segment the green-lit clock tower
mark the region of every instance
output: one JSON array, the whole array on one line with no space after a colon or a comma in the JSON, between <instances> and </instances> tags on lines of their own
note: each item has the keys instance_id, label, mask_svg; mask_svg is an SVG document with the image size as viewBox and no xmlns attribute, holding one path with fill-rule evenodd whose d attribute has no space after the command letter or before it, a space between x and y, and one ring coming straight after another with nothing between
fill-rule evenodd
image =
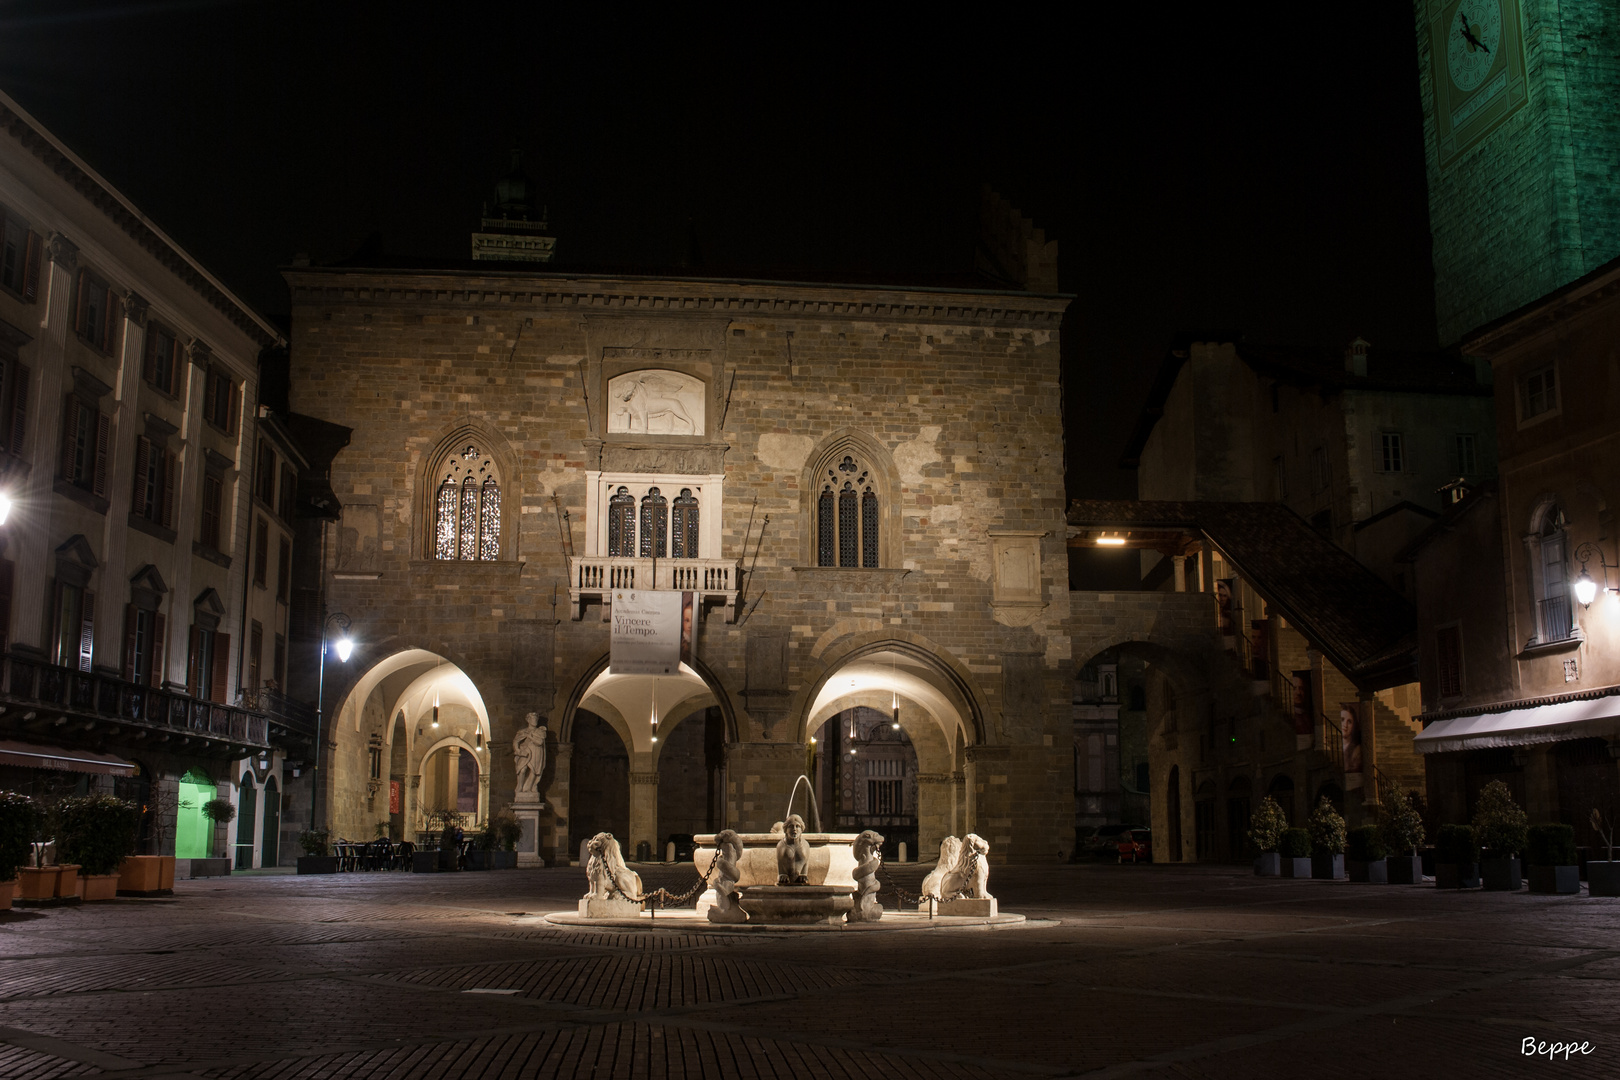
<instances>
[{"instance_id":1,"label":"green-lit clock tower","mask_svg":"<svg viewBox=\"0 0 1620 1080\"><path fill-rule=\"evenodd\" d=\"M1418 38L1439 335L1442 343L1453 343L1469 331L1542 296L1620 254L1620 7L1615 0L1416 0Z\"/></svg>"}]
</instances>

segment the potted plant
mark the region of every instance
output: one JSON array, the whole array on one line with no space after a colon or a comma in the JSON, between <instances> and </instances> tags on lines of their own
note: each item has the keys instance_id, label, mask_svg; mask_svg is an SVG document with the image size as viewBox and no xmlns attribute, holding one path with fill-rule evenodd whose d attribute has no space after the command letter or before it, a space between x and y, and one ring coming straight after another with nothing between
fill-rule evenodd
<instances>
[{"instance_id":1,"label":"potted plant","mask_svg":"<svg viewBox=\"0 0 1620 1080\"><path fill-rule=\"evenodd\" d=\"M1279 845L1282 833L1287 827L1287 819L1280 805L1269 795L1264 797L1252 813L1248 838L1260 853L1255 859L1254 868L1256 876L1281 876L1282 872Z\"/></svg>"},{"instance_id":2,"label":"potted plant","mask_svg":"<svg viewBox=\"0 0 1620 1080\"><path fill-rule=\"evenodd\" d=\"M223 827L236 818L236 805L226 798L216 798L203 803L202 812L215 826L215 858L225 858Z\"/></svg>"},{"instance_id":3,"label":"potted plant","mask_svg":"<svg viewBox=\"0 0 1620 1080\"><path fill-rule=\"evenodd\" d=\"M1293 878L1307 878L1311 876L1311 857L1312 845L1309 831L1301 828L1291 828L1283 830L1279 842L1279 852L1283 876Z\"/></svg>"},{"instance_id":4,"label":"potted plant","mask_svg":"<svg viewBox=\"0 0 1620 1080\"><path fill-rule=\"evenodd\" d=\"M1522 887L1522 868L1519 856L1526 846L1527 816L1513 801L1509 788L1501 781L1491 781L1480 792L1473 822L1476 840L1483 850L1480 867L1485 889L1491 891L1516 891Z\"/></svg>"},{"instance_id":5,"label":"potted plant","mask_svg":"<svg viewBox=\"0 0 1620 1080\"><path fill-rule=\"evenodd\" d=\"M1346 864L1349 880L1353 882L1383 884L1387 882L1386 850L1378 826L1368 825L1348 832L1346 847Z\"/></svg>"},{"instance_id":6,"label":"potted plant","mask_svg":"<svg viewBox=\"0 0 1620 1080\"><path fill-rule=\"evenodd\" d=\"M1390 884L1421 884L1423 879L1422 859L1417 850L1426 838L1421 816L1414 804L1414 792L1397 789L1386 805L1379 827L1384 845L1395 854L1386 857L1386 870Z\"/></svg>"},{"instance_id":7,"label":"potted plant","mask_svg":"<svg viewBox=\"0 0 1620 1080\"><path fill-rule=\"evenodd\" d=\"M18 872L29 860L38 811L33 801L25 796L11 791L0 791L0 911L9 910Z\"/></svg>"},{"instance_id":8,"label":"potted plant","mask_svg":"<svg viewBox=\"0 0 1620 1080\"><path fill-rule=\"evenodd\" d=\"M485 829L473 837L471 847L467 854L467 870L492 870L496 868L494 856L499 845L499 833L492 825L487 823Z\"/></svg>"},{"instance_id":9,"label":"potted plant","mask_svg":"<svg viewBox=\"0 0 1620 1080\"><path fill-rule=\"evenodd\" d=\"M173 895L176 855L156 854L127 856L120 866L118 888L119 895L151 897ZM161 785L153 789L149 803L141 809L141 814L149 816L152 840L158 852L168 848L172 850L177 819L178 792L174 787Z\"/></svg>"},{"instance_id":10,"label":"potted plant","mask_svg":"<svg viewBox=\"0 0 1620 1080\"><path fill-rule=\"evenodd\" d=\"M511 807L506 807L493 816L491 823L499 835L500 849L497 854L497 868L517 868L517 844L522 839L523 825Z\"/></svg>"},{"instance_id":11,"label":"potted plant","mask_svg":"<svg viewBox=\"0 0 1620 1080\"><path fill-rule=\"evenodd\" d=\"M82 898L87 901L111 900L116 896L119 866L134 845L139 825L139 808L136 804L104 794L71 797L61 800L58 809L58 840L59 856L79 865L83 879Z\"/></svg>"},{"instance_id":12,"label":"potted plant","mask_svg":"<svg viewBox=\"0 0 1620 1080\"><path fill-rule=\"evenodd\" d=\"M1312 858L1311 877L1321 879L1335 880L1345 877L1344 854L1346 841L1345 822L1328 798L1323 795L1308 820L1308 830L1311 836Z\"/></svg>"},{"instance_id":13,"label":"potted plant","mask_svg":"<svg viewBox=\"0 0 1620 1080\"><path fill-rule=\"evenodd\" d=\"M1535 893L1558 894L1576 894L1580 891L1579 872L1573 827L1566 824L1543 824L1529 828L1526 851L1530 865L1529 872L1530 890Z\"/></svg>"},{"instance_id":14,"label":"potted plant","mask_svg":"<svg viewBox=\"0 0 1620 1080\"><path fill-rule=\"evenodd\" d=\"M335 874L338 870L338 858L331 853L330 832L324 828L319 830L305 830L299 834L299 845L305 853L296 860L297 874Z\"/></svg>"},{"instance_id":15,"label":"potted plant","mask_svg":"<svg viewBox=\"0 0 1620 1080\"><path fill-rule=\"evenodd\" d=\"M1440 827L1436 840L1436 887L1458 889L1476 887L1480 884L1478 865L1480 851L1472 826L1447 824Z\"/></svg>"},{"instance_id":16,"label":"potted plant","mask_svg":"<svg viewBox=\"0 0 1620 1080\"><path fill-rule=\"evenodd\" d=\"M1591 815L1591 821L1593 828L1603 840L1607 850L1607 860L1588 860L1587 869L1590 896L1620 896L1620 863L1615 862L1613 837L1614 829L1612 821L1606 821L1598 809L1594 808Z\"/></svg>"}]
</instances>

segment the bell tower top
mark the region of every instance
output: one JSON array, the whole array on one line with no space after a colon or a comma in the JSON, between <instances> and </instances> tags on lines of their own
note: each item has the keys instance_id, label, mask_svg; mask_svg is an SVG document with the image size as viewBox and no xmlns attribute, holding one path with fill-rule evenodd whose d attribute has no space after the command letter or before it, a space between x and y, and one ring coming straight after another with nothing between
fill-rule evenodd
<instances>
[{"instance_id":1,"label":"bell tower top","mask_svg":"<svg viewBox=\"0 0 1620 1080\"><path fill-rule=\"evenodd\" d=\"M484 203L479 230L471 234L472 260L480 261L528 262L549 263L553 257L556 240L550 236L547 209L540 201L538 187L522 168L522 150L515 145L509 150L509 168L495 184L495 199Z\"/></svg>"}]
</instances>

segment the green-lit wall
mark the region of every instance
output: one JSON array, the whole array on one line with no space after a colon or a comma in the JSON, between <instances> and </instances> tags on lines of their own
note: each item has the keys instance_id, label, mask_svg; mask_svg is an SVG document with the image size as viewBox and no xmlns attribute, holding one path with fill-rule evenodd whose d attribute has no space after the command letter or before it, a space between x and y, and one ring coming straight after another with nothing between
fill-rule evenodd
<instances>
[{"instance_id":1,"label":"green-lit wall","mask_svg":"<svg viewBox=\"0 0 1620 1080\"><path fill-rule=\"evenodd\" d=\"M1450 33L1457 0L1416 0L1418 55L1425 137L1439 337L1442 344L1452 344L1473 329L1537 299L1620 255L1620 112L1620 10L1613 0L1470 0L1462 8L1500 2L1504 20L1517 19L1523 37L1524 102L1494 128L1444 162L1438 137L1433 37L1435 20ZM1437 77L1447 78L1443 57Z\"/></svg>"}]
</instances>

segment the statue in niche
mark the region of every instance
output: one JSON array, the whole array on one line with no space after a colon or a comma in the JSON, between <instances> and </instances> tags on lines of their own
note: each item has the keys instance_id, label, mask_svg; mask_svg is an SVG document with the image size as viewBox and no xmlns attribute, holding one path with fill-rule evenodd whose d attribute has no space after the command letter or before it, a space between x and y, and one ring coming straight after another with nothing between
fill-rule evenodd
<instances>
[{"instance_id":1,"label":"statue in niche","mask_svg":"<svg viewBox=\"0 0 1620 1080\"><path fill-rule=\"evenodd\" d=\"M954 836L947 836L941 841L939 858L934 869L930 871L922 883L921 892L924 897L941 898L944 894L940 890L944 877L960 862L961 840Z\"/></svg>"},{"instance_id":2,"label":"statue in niche","mask_svg":"<svg viewBox=\"0 0 1620 1080\"><path fill-rule=\"evenodd\" d=\"M589 890L583 899L594 900L624 900L639 903L642 899L642 883L638 874L627 867L618 842L610 833L600 832L587 842L588 859L586 868Z\"/></svg>"},{"instance_id":3,"label":"statue in niche","mask_svg":"<svg viewBox=\"0 0 1620 1080\"><path fill-rule=\"evenodd\" d=\"M856 864L853 874L856 885L855 906L846 919L851 922L876 922L882 918L883 910L878 898L880 887L876 876L881 864L881 848L885 838L872 830L864 830L856 839L853 846L853 853Z\"/></svg>"},{"instance_id":4,"label":"statue in niche","mask_svg":"<svg viewBox=\"0 0 1620 1080\"><path fill-rule=\"evenodd\" d=\"M805 824L800 814L791 814L783 823L783 839L777 844L776 852L779 875L778 886L800 886L808 884L809 847L803 836Z\"/></svg>"},{"instance_id":5,"label":"statue in niche","mask_svg":"<svg viewBox=\"0 0 1620 1080\"><path fill-rule=\"evenodd\" d=\"M546 725L537 723L539 714L530 711L525 718L526 726L519 729L513 738L513 751L516 774L516 791L519 795L536 793L546 764L546 741L548 730Z\"/></svg>"},{"instance_id":6,"label":"statue in niche","mask_svg":"<svg viewBox=\"0 0 1620 1080\"><path fill-rule=\"evenodd\" d=\"M743 846L735 830L728 829L720 832L716 837L716 853L714 863L716 900L707 913L708 920L715 923L740 923L748 921L750 915L740 906L738 884L741 874L738 864L742 858Z\"/></svg>"}]
</instances>

